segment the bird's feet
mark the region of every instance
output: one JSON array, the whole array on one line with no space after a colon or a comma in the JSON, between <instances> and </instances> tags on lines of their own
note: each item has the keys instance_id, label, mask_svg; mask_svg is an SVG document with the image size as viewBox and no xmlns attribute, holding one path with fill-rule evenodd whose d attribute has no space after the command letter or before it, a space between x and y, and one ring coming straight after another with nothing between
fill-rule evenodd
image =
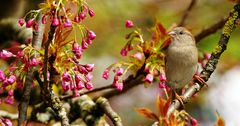
<instances>
[{"instance_id":1,"label":"bird's feet","mask_svg":"<svg viewBox=\"0 0 240 126\"><path fill-rule=\"evenodd\" d=\"M173 99L175 99L176 98L180 103L182 107L182 109L184 109L184 105L183 96L179 95L174 89L173 91Z\"/></svg>"},{"instance_id":2,"label":"bird's feet","mask_svg":"<svg viewBox=\"0 0 240 126\"><path fill-rule=\"evenodd\" d=\"M204 79L203 79L198 75L195 74L194 76L194 80L195 79L200 83L206 86L207 88L208 86Z\"/></svg>"}]
</instances>

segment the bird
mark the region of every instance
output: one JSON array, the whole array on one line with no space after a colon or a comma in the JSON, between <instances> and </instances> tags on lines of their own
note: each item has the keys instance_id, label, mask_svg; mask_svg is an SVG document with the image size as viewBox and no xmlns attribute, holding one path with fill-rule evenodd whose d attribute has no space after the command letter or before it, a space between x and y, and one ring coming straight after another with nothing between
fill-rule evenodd
<instances>
[{"instance_id":1,"label":"bird","mask_svg":"<svg viewBox=\"0 0 240 126\"><path fill-rule=\"evenodd\" d=\"M166 51L166 63L165 70L167 82L168 85L172 90L175 95L175 96L183 105L183 102L179 96L182 92L182 90L185 86L186 85L190 83L194 76L196 71L197 71L198 61L198 50L196 46L195 38L194 37L190 31L183 27L175 27L167 34L171 37L171 41Z\"/></svg>"}]
</instances>

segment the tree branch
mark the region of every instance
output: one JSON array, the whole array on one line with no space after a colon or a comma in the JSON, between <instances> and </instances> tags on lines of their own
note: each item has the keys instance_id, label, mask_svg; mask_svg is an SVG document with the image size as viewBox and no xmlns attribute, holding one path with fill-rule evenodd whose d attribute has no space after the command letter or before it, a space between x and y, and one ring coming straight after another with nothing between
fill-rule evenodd
<instances>
[{"instance_id":1,"label":"tree branch","mask_svg":"<svg viewBox=\"0 0 240 126\"><path fill-rule=\"evenodd\" d=\"M19 111L18 126L22 126L25 121L27 117L27 108L29 103L31 90L33 79L33 72L32 68L29 68L26 78L26 80L24 86L23 95L20 102L19 107L18 106ZM37 18L37 21L39 26L38 30L33 30L33 39L32 46L37 49L41 49L43 34L45 26L41 23L42 18L42 14L40 13Z\"/></svg>"},{"instance_id":2,"label":"tree branch","mask_svg":"<svg viewBox=\"0 0 240 126\"><path fill-rule=\"evenodd\" d=\"M102 97L98 98L96 102L97 104L110 119L113 123L114 125L115 126L123 126L122 121L121 123L121 118L119 116L111 107L107 99Z\"/></svg>"},{"instance_id":3,"label":"tree branch","mask_svg":"<svg viewBox=\"0 0 240 126\"><path fill-rule=\"evenodd\" d=\"M184 26L185 24L185 22L187 18L189 15L189 14L196 2L196 0L191 0L191 2L186 10L185 10L183 15L181 19L179 24L177 25L180 26Z\"/></svg>"},{"instance_id":4,"label":"tree branch","mask_svg":"<svg viewBox=\"0 0 240 126\"><path fill-rule=\"evenodd\" d=\"M205 68L203 70L200 75L203 80L204 78L204 81L207 81L216 68L216 66L221 55L226 49L227 47L228 41L233 30L235 29L236 21L239 17L240 11L240 4L236 4L238 5L235 5L233 10L231 11L227 20L223 28L221 36L219 41L218 44L213 52L212 51L211 57L207 63ZM183 99L182 99L185 105L186 104L192 96L201 90L204 85L196 80L194 80L194 85L189 88L183 95ZM181 105L179 101L176 98L170 106L167 113L167 117L170 117L174 110L178 109Z\"/></svg>"}]
</instances>

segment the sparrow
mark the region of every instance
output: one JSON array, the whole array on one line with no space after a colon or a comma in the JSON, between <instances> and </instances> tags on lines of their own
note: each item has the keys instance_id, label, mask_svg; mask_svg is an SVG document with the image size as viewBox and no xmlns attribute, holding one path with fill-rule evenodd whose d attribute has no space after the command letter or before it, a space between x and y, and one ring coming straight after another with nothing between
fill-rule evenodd
<instances>
[{"instance_id":1,"label":"sparrow","mask_svg":"<svg viewBox=\"0 0 240 126\"><path fill-rule=\"evenodd\" d=\"M184 89L185 85L189 84L193 78L194 75L197 70L198 58L198 51L194 37L190 31L183 27L175 27L167 34L171 37L171 41L166 51L166 64L165 68L167 83L176 95L176 98L180 100L178 96L180 95L177 93L181 93L183 87Z\"/></svg>"}]
</instances>

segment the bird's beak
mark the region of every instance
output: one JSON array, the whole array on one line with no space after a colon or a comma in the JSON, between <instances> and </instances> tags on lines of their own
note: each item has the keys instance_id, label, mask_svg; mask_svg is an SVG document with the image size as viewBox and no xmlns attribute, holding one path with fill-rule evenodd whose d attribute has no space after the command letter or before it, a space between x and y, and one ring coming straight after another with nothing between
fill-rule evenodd
<instances>
[{"instance_id":1,"label":"bird's beak","mask_svg":"<svg viewBox=\"0 0 240 126\"><path fill-rule=\"evenodd\" d=\"M168 35L172 37L176 35L176 32L174 31L170 31L172 32L168 32Z\"/></svg>"}]
</instances>

